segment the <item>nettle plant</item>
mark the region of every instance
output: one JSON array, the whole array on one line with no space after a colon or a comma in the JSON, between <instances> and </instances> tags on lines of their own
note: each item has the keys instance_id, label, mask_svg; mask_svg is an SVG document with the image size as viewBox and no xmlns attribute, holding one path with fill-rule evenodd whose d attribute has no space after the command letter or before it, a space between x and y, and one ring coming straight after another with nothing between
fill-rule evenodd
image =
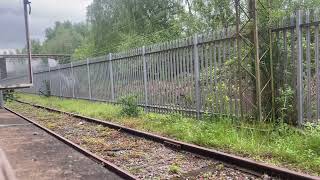
<instances>
[{"instance_id":1,"label":"nettle plant","mask_svg":"<svg viewBox=\"0 0 320 180\"><path fill-rule=\"evenodd\" d=\"M285 87L279 89L279 95L276 99L277 108L278 120L283 123L284 122L288 122L291 118L292 113L293 115L294 109L294 105L293 107L294 99L294 93L293 89L289 86L285 86Z\"/></svg>"},{"instance_id":2,"label":"nettle plant","mask_svg":"<svg viewBox=\"0 0 320 180\"><path fill-rule=\"evenodd\" d=\"M138 117L140 113L140 108L138 106L137 100L137 96L133 95L129 95L121 98L120 99L119 104L120 102L122 107L121 111L121 115L132 117Z\"/></svg>"}]
</instances>

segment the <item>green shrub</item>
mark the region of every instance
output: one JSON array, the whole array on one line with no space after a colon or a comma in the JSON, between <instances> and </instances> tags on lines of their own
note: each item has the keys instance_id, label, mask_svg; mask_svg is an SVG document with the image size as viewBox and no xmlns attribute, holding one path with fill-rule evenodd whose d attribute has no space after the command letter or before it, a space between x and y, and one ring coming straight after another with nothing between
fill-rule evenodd
<instances>
[{"instance_id":1,"label":"green shrub","mask_svg":"<svg viewBox=\"0 0 320 180\"><path fill-rule=\"evenodd\" d=\"M140 112L140 108L138 106L137 102L137 98L138 97L130 95L132 96L126 96L121 98L119 102L120 102L122 106L121 113L123 115L131 117L135 117L139 116Z\"/></svg>"},{"instance_id":2,"label":"green shrub","mask_svg":"<svg viewBox=\"0 0 320 180\"><path fill-rule=\"evenodd\" d=\"M3 97L4 101L9 101L13 99L15 99L14 94L14 90L4 90L3 93Z\"/></svg>"},{"instance_id":3,"label":"green shrub","mask_svg":"<svg viewBox=\"0 0 320 180\"><path fill-rule=\"evenodd\" d=\"M294 105L293 107L294 99L294 92L291 87L286 87L284 88L280 88L280 96L276 98L277 108L278 120L280 123L285 122L290 123L292 118L291 116L294 114Z\"/></svg>"}]
</instances>

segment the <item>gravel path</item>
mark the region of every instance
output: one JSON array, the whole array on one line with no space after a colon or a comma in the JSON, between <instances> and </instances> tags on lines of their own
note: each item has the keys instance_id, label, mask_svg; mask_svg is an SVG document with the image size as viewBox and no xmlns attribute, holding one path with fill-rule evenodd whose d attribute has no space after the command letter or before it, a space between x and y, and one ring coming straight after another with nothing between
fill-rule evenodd
<instances>
[{"instance_id":1,"label":"gravel path","mask_svg":"<svg viewBox=\"0 0 320 180\"><path fill-rule=\"evenodd\" d=\"M122 132L95 124L86 122L80 119L32 107L32 106L15 103L11 108L25 116L32 119L63 136L72 141L101 156L105 159L130 172L139 178L144 179L237 179L241 180L252 179L266 179L264 178L256 177L238 170L232 169L217 161L183 151L177 151L160 144L138 137L133 136Z\"/></svg>"}]
</instances>

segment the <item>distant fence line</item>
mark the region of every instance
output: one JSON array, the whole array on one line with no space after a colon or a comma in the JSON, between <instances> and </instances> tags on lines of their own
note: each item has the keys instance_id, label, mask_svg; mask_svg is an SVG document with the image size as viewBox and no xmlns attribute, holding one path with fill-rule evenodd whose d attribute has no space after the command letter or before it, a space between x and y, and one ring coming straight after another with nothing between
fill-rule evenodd
<instances>
[{"instance_id":1,"label":"distant fence line","mask_svg":"<svg viewBox=\"0 0 320 180\"><path fill-rule=\"evenodd\" d=\"M238 52L243 58L246 45L245 40L237 37L234 29L226 29L218 32L196 35L192 37L130 50L125 52L108 55L83 61L79 61L53 67L34 72L34 87L23 91L37 94L45 89L45 81L49 83L51 94L55 96L116 102L121 98L130 95L136 96L139 104L157 112L164 112L174 110L188 113L193 112L198 115L202 113L218 114L239 117L241 107L247 117L252 117L255 112L255 83L250 76L250 72L244 75L239 72L237 58ZM291 87L294 92L294 102L288 105L293 109L289 113L293 114L294 121L301 124L307 121L319 120L320 113L319 32L318 14L314 13L310 19L310 13L299 11L295 15L290 17L288 21L272 29L273 51L272 55L275 60L274 67L275 99L278 100L283 94L280 89ZM239 89L239 80L245 88L245 98L240 98ZM252 62L245 62L244 69L248 71L253 70Z\"/></svg>"},{"instance_id":2,"label":"distant fence line","mask_svg":"<svg viewBox=\"0 0 320 180\"><path fill-rule=\"evenodd\" d=\"M239 97L234 86L236 79L236 72L230 71L234 65L236 54L236 46L234 33L231 29L227 29L218 33L212 33L197 35L191 37L165 43L143 47L120 53L112 54L84 61L79 61L53 67L34 72L34 87L23 91L33 93L38 93L45 90L45 82L49 82L52 95L56 96L96 100L112 102L116 102L121 98L130 95L137 96L138 103L157 111L174 110L198 113L204 113L204 112L237 116L239 113Z\"/></svg>"}]
</instances>

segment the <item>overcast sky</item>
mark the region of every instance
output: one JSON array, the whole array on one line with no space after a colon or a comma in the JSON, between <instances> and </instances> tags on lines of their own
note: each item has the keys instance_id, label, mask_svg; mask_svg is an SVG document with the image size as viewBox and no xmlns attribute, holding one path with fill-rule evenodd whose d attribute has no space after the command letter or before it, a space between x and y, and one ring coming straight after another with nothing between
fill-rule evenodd
<instances>
[{"instance_id":1,"label":"overcast sky","mask_svg":"<svg viewBox=\"0 0 320 180\"><path fill-rule=\"evenodd\" d=\"M32 39L37 39L44 40L44 32L47 27L52 27L55 21L62 21L69 20L75 22L85 21L86 17L86 7L94 0L30 0L31 4L32 10L30 18L30 33ZM0 0L0 22L1 26L0 31L0 49L12 49L21 48L24 46L25 42L23 11L22 0Z\"/></svg>"}]
</instances>

